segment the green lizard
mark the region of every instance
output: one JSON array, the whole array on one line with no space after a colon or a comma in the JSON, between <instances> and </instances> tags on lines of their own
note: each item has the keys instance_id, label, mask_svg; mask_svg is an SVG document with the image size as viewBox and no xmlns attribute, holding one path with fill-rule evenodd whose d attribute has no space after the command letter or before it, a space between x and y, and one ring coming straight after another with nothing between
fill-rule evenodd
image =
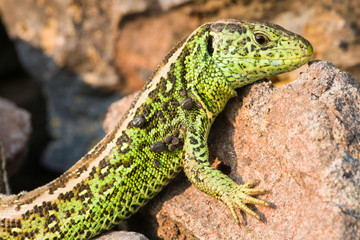
<instances>
[{"instance_id":1,"label":"green lizard","mask_svg":"<svg viewBox=\"0 0 360 240\"><path fill-rule=\"evenodd\" d=\"M312 47L307 40L276 25L234 20L222 20L217 22L204 24L177 45L162 62L150 80L137 97L128 112L113 131L109 134L78 162L61 176L48 184L32 191L0 199L0 239L87 239L109 228L134 214L160 191L182 168L194 186L226 204L237 223L240 223L234 208L238 208L260 220L260 216L245 205L254 204L262 206L271 206L268 202L252 197L266 190L252 188L251 184L238 185L227 176L209 165L208 158L207 139L210 127L229 99L237 95L235 89L251 83L262 78L293 70L308 62L312 53Z\"/></svg>"}]
</instances>

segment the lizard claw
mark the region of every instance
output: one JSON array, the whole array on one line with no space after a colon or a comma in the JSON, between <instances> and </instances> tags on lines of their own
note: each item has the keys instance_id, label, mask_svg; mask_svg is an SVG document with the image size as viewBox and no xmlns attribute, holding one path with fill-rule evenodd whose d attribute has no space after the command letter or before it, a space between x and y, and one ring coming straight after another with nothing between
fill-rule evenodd
<instances>
[{"instance_id":1,"label":"lizard claw","mask_svg":"<svg viewBox=\"0 0 360 240\"><path fill-rule=\"evenodd\" d=\"M274 207L274 204L268 202L254 197L252 196L255 195L269 193L269 191L262 189L257 189L252 187L258 185L259 181L257 180L255 181L249 182L243 185L235 185L232 190L222 196L221 199L226 205L229 209L236 223L240 224L239 218L235 211L235 208L238 208L248 214L254 217L260 221L265 221L260 215L249 208L246 204L252 204L262 206L270 207Z\"/></svg>"}]
</instances>

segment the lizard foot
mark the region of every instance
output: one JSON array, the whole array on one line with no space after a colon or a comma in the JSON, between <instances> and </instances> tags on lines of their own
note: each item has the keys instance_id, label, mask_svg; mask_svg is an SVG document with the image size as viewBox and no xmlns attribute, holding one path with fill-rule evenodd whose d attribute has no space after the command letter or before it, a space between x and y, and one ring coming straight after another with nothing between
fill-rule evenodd
<instances>
[{"instance_id":1,"label":"lizard foot","mask_svg":"<svg viewBox=\"0 0 360 240\"><path fill-rule=\"evenodd\" d=\"M262 206L271 207L275 207L274 204L268 202L254 197L252 196L256 195L269 193L269 191L262 189L252 188L257 185L258 185L259 181L253 181L247 183L243 185L234 185L230 191L221 197L222 202L226 204L230 211L233 217L237 224L240 224L239 218L235 211L235 208L238 208L250 215L261 221L264 221L264 219L260 217L260 215L249 208L246 204L252 204Z\"/></svg>"}]
</instances>

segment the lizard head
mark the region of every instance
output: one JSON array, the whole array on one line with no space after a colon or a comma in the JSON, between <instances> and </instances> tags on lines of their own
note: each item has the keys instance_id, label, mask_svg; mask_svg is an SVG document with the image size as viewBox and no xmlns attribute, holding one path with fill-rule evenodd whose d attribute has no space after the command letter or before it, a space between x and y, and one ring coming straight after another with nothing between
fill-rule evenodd
<instances>
[{"instance_id":1,"label":"lizard head","mask_svg":"<svg viewBox=\"0 0 360 240\"><path fill-rule=\"evenodd\" d=\"M211 24L210 29L208 43L208 51L216 63L230 83L232 87L237 88L265 77L276 75L282 73L291 71L301 66L309 61L313 51L311 44L306 39L279 26L274 24L232 20L222 20Z\"/></svg>"}]
</instances>

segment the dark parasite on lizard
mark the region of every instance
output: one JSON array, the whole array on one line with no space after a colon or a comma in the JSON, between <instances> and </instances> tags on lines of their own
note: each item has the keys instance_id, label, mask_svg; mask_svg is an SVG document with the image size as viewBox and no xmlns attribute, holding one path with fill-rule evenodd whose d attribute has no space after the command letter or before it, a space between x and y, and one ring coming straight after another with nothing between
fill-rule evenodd
<instances>
[{"instance_id":1,"label":"dark parasite on lizard","mask_svg":"<svg viewBox=\"0 0 360 240\"><path fill-rule=\"evenodd\" d=\"M151 199L183 169L187 177L196 188L222 201L229 209L236 222L240 222L234 209L238 208L259 219L259 215L249 208L247 204L270 206L270 203L252 196L266 192L262 189L252 188L251 184L239 185L224 174L209 165L207 142L210 127L229 99L237 95L235 89L263 78L294 70L309 61L312 51L310 43L302 37L286 30L277 25L235 20L223 20L204 24L177 45L162 62L150 80L138 95L128 112L122 119L114 130L110 133L87 154L59 178L30 192L0 198L0 239L88 239L126 219L135 213Z\"/></svg>"}]
</instances>

